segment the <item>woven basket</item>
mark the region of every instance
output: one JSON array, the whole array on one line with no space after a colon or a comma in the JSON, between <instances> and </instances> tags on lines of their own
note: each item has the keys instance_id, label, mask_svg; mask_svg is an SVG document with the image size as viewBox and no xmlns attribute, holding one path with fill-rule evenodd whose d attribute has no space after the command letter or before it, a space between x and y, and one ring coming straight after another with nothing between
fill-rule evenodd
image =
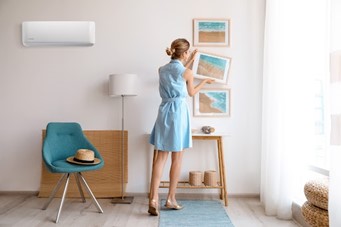
<instances>
[{"instance_id":1,"label":"woven basket","mask_svg":"<svg viewBox=\"0 0 341 227\"><path fill-rule=\"evenodd\" d=\"M320 208L313 205L307 201L306 201L301 208L302 214L303 216L305 221L313 227L329 227L329 220L328 211Z\"/></svg>"},{"instance_id":2,"label":"woven basket","mask_svg":"<svg viewBox=\"0 0 341 227\"><path fill-rule=\"evenodd\" d=\"M322 209L328 210L328 179L322 179L318 180L312 180L306 183L304 187L304 192L307 199L311 204Z\"/></svg>"},{"instance_id":3,"label":"woven basket","mask_svg":"<svg viewBox=\"0 0 341 227\"><path fill-rule=\"evenodd\" d=\"M193 186L198 186L202 185L202 172L198 171L190 171L189 174L189 184Z\"/></svg>"},{"instance_id":4,"label":"woven basket","mask_svg":"<svg viewBox=\"0 0 341 227\"><path fill-rule=\"evenodd\" d=\"M215 186L217 185L217 181L216 172L215 170L207 170L209 171L205 171L204 176L204 184L207 186Z\"/></svg>"}]
</instances>

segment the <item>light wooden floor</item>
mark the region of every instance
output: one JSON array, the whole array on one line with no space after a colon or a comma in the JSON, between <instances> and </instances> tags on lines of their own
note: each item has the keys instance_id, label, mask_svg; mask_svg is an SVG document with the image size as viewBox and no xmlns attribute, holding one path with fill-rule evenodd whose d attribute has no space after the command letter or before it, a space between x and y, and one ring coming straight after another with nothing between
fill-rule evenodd
<instances>
[{"instance_id":1,"label":"light wooden floor","mask_svg":"<svg viewBox=\"0 0 341 227\"><path fill-rule=\"evenodd\" d=\"M98 213L96 207L88 199L86 203L82 203L79 199L66 199L64 205L58 225L54 223L58 208L60 199L54 199L46 211L41 209L47 200L46 198L39 198L35 195L29 194L0 194L0 226L16 226L20 227L31 226L29 227L42 226L85 226L138 227L158 227L158 217L148 215L147 210L148 200L146 195L135 195L133 204L112 204L110 199L100 199L98 200L104 210L103 214ZM265 216L263 208L261 206L258 198L229 198L229 205L226 209L235 227L293 227L300 226L293 221L287 221L279 220L274 217ZM178 195L178 199L192 199L190 195ZM202 199L218 199L210 196L202 196Z\"/></svg>"}]
</instances>

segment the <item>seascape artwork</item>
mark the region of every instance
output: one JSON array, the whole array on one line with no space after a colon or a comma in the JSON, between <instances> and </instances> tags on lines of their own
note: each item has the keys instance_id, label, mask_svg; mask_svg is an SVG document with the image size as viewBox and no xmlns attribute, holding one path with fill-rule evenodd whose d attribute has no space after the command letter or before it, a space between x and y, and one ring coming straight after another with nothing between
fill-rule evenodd
<instances>
[{"instance_id":1,"label":"seascape artwork","mask_svg":"<svg viewBox=\"0 0 341 227\"><path fill-rule=\"evenodd\" d=\"M226 31L225 33L226 27L226 23L224 22L216 22L205 21L201 22L198 22L198 41L204 43L224 43L225 41Z\"/></svg>"},{"instance_id":2,"label":"seascape artwork","mask_svg":"<svg viewBox=\"0 0 341 227\"><path fill-rule=\"evenodd\" d=\"M193 19L193 46L212 46L229 47L230 45L230 19L215 19L212 18L208 19Z\"/></svg>"},{"instance_id":3,"label":"seascape artwork","mask_svg":"<svg viewBox=\"0 0 341 227\"><path fill-rule=\"evenodd\" d=\"M226 59L218 58L213 56L205 55L201 54L199 58L198 67L196 73L196 74L208 77L210 77L213 79L223 80L224 79L225 71L226 68L228 63Z\"/></svg>"},{"instance_id":4,"label":"seascape artwork","mask_svg":"<svg viewBox=\"0 0 341 227\"><path fill-rule=\"evenodd\" d=\"M204 79L214 79L215 83L220 83L227 84L230 68L231 63L232 59L229 57L218 56L216 55L200 52L198 52L194 60L192 68L194 75L195 78Z\"/></svg>"},{"instance_id":5,"label":"seascape artwork","mask_svg":"<svg viewBox=\"0 0 341 227\"><path fill-rule=\"evenodd\" d=\"M226 94L227 96L226 92L211 92L207 91L209 92L200 92L199 97L199 111L202 113L226 113L227 108L226 107L226 98L227 100Z\"/></svg>"},{"instance_id":6,"label":"seascape artwork","mask_svg":"<svg viewBox=\"0 0 341 227\"><path fill-rule=\"evenodd\" d=\"M199 91L197 95L194 98L194 110L195 116L229 116L230 112L230 90L228 89L206 89Z\"/></svg>"}]
</instances>

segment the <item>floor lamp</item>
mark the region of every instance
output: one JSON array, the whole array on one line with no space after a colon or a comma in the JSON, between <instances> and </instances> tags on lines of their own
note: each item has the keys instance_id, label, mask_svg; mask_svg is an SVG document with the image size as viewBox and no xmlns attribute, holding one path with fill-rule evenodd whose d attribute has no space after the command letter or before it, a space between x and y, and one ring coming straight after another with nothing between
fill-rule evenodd
<instances>
[{"instance_id":1,"label":"floor lamp","mask_svg":"<svg viewBox=\"0 0 341 227\"><path fill-rule=\"evenodd\" d=\"M109 96L114 97L121 97L122 111L122 125L121 146L122 164L121 179L122 193L121 197L115 198L114 197L112 203L117 203L128 204L132 203L133 199L133 197L129 197L125 196L124 187L125 166L124 165L125 162L124 157L124 103L125 97L130 96L136 96L136 83L137 75L133 74L111 74L109 77Z\"/></svg>"}]
</instances>

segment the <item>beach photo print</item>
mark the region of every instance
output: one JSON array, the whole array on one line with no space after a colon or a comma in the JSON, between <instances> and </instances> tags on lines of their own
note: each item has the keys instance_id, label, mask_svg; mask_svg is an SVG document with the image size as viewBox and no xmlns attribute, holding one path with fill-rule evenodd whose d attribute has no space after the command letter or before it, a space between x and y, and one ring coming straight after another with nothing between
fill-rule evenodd
<instances>
[{"instance_id":1,"label":"beach photo print","mask_svg":"<svg viewBox=\"0 0 341 227\"><path fill-rule=\"evenodd\" d=\"M214 79L216 83L220 83L227 84L230 67L231 63L231 59L232 58L219 56L201 52L198 52L194 60L192 68L193 73L195 78L204 79Z\"/></svg>"},{"instance_id":2,"label":"beach photo print","mask_svg":"<svg viewBox=\"0 0 341 227\"><path fill-rule=\"evenodd\" d=\"M230 20L228 19L193 19L193 46L208 46L229 47L230 45Z\"/></svg>"},{"instance_id":3,"label":"beach photo print","mask_svg":"<svg viewBox=\"0 0 341 227\"><path fill-rule=\"evenodd\" d=\"M193 98L193 115L199 117L229 117L230 115L230 104L231 98L230 89L216 88L218 89L201 89Z\"/></svg>"}]
</instances>

